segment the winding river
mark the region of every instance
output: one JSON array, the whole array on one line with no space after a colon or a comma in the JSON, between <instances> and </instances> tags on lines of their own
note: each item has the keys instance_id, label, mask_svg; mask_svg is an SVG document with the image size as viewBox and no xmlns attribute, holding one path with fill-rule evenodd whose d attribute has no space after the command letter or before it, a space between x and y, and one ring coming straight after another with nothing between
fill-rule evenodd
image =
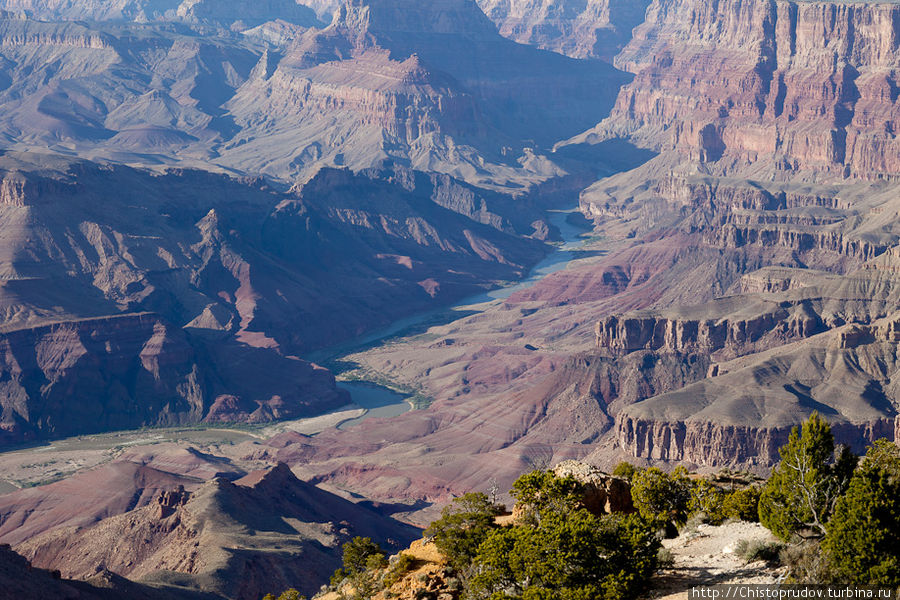
<instances>
[{"instance_id":1,"label":"winding river","mask_svg":"<svg viewBox=\"0 0 900 600\"><path fill-rule=\"evenodd\" d=\"M385 327L330 348L312 354L305 358L318 362L338 360L344 356L387 339L399 336L410 329L420 326L442 314L452 311L465 309L468 313L484 311L488 303L507 298L516 292L530 287L548 275L563 269L578 256L578 249L583 243L579 236L589 231L570 222L569 218L578 209L549 211L549 221L560 230L562 242L542 260L533 267L526 278L512 284L467 297L449 306L445 306L398 320ZM350 392L353 402L367 410L364 415L342 422L339 426L340 430L355 425L370 417L395 417L411 409L406 396L372 382L362 381L340 382L338 386ZM484 305L479 309L477 305Z\"/></svg>"}]
</instances>

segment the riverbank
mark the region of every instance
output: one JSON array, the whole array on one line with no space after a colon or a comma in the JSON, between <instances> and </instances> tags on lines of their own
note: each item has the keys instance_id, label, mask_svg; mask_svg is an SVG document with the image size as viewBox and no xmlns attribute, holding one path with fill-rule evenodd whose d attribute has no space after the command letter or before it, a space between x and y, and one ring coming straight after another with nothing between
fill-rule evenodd
<instances>
[{"instance_id":1,"label":"riverbank","mask_svg":"<svg viewBox=\"0 0 900 600\"><path fill-rule=\"evenodd\" d=\"M515 293L528 288L552 273L565 269L572 261L580 258L579 249L585 241L581 238L592 230L586 225L577 221L581 214L576 208L564 210L550 210L550 220L560 233L561 241L557 243L555 249L531 269L527 277L519 281L465 298L451 305L403 318L384 328L303 357L331 369L341 382L340 386L350 391L355 404L365 408L368 402L387 402L376 406L377 410L347 420L337 426L342 429L358 424L367 418L397 416L411 409L426 408L431 400L420 391L401 386L377 373L361 368L350 356L398 340L425 332L432 327L447 324L467 316L478 314ZM367 398L374 391L375 396Z\"/></svg>"}]
</instances>

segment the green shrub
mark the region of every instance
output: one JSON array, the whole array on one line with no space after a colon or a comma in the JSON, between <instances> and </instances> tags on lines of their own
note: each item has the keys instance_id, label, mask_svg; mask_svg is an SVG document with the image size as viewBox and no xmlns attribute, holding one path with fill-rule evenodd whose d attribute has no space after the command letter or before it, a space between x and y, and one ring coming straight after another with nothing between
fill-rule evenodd
<instances>
[{"instance_id":1,"label":"green shrub","mask_svg":"<svg viewBox=\"0 0 900 600\"><path fill-rule=\"evenodd\" d=\"M612 475L631 481L634 475L639 470L636 466L626 461L622 461L613 469Z\"/></svg>"},{"instance_id":2,"label":"green shrub","mask_svg":"<svg viewBox=\"0 0 900 600\"><path fill-rule=\"evenodd\" d=\"M358 536L343 545L343 567L336 570L331 578L331 585L337 589L347 578L355 591L354 600L368 598L376 592L378 587L373 571L384 567L387 563L386 555L379 545L368 538Z\"/></svg>"},{"instance_id":3,"label":"green shrub","mask_svg":"<svg viewBox=\"0 0 900 600\"><path fill-rule=\"evenodd\" d=\"M673 553L669 549L665 548L660 548L657 554L657 568L673 568L675 561L675 557Z\"/></svg>"},{"instance_id":4,"label":"green shrub","mask_svg":"<svg viewBox=\"0 0 900 600\"><path fill-rule=\"evenodd\" d=\"M837 501L833 515L827 525L827 532L821 547L829 563L829 570L836 583L900 587L900 494L900 448L885 440L880 440L870 447L861 464L852 477L846 494Z\"/></svg>"},{"instance_id":5,"label":"green shrub","mask_svg":"<svg viewBox=\"0 0 900 600\"><path fill-rule=\"evenodd\" d=\"M759 518L759 501L761 490L759 486L753 485L741 489L735 490L725 495L723 502L723 510L726 518L752 522L758 522Z\"/></svg>"},{"instance_id":6,"label":"green shrub","mask_svg":"<svg viewBox=\"0 0 900 600\"><path fill-rule=\"evenodd\" d=\"M492 532L479 549L470 583L470 598L503 598L507 600L562 600L627 599L637 597L656 567L660 545L650 526L637 515L611 515L598 517L583 509L567 513L554 511L543 512L539 524L529 524L499 529Z\"/></svg>"},{"instance_id":7,"label":"green shrub","mask_svg":"<svg viewBox=\"0 0 900 600\"><path fill-rule=\"evenodd\" d=\"M291 588L281 593L277 598L272 594L268 594L262 598L264 600L306 600L306 597L300 594L298 590Z\"/></svg>"},{"instance_id":8,"label":"green shrub","mask_svg":"<svg viewBox=\"0 0 900 600\"><path fill-rule=\"evenodd\" d=\"M703 515L703 520L707 523L714 525L719 525L724 521L727 515L725 510L724 503L726 495L718 486L705 479L700 479L694 483L691 489L691 494L688 506L690 515Z\"/></svg>"},{"instance_id":9,"label":"green shrub","mask_svg":"<svg viewBox=\"0 0 900 600\"><path fill-rule=\"evenodd\" d=\"M382 548L370 538L357 536L343 545L343 570L347 576L352 576L357 574L366 570L369 562L372 557L380 557L379 561L385 560L386 554Z\"/></svg>"},{"instance_id":10,"label":"green shrub","mask_svg":"<svg viewBox=\"0 0 900 600\"><path fill-rule=\"evenodd\" d=\"M686 470L682 467L677 467L673 473L668 474L657 468L654 467L637 471L634 475L632 483L632 497L635 507L644 518L653 521L673 521L680 524L686 522L689 512L692 485Z\"/></svg>"},{"instance_id":11,"label":"green shrub","mask_svg":"<svg viewBox=\"0 0 900 600\"><path fill-rule=\"evenodd\" d=\"M455 569L463 571L470 565L477 552L478 548L495 526L495 518L500 512L500 508L490 502L488 496L482 493L470 493L454 500L449 506L443 509L441 518L433 522L425 531L425 536L432 536L437 547Z\"/></svg>"},{"instance_id":12,"label":"green shrub","mask_svg":"<svg viewBox=\"0 0 900 600\"><path fill-rule=\"evenodd\" d=\"M514 482L511 493L516 500L519 506L525 510L528 516L535 517L541 513L549 510L562 511L575 510L582 507L584 498L584 485L571 476L559 477L550 471L536 470L520 477Z\"/></svg>"},{"instance_id":13,"label":"green shrub","mask_svg":"<svg viewBox=\"0 0 900 600\"><path fill-rule=\"evenodd\" d=\"M802 434L797 427L793 428L787 445L780 449L781 461L765 484L759 500L759 521L785 542L799 532L805 536L820 537L826 533L825 526L837 500L846 488L856 463L856 458L845 448L833 465L834 442L830 427L816 412L802 425Z\"/></svg>"}]
</instances>

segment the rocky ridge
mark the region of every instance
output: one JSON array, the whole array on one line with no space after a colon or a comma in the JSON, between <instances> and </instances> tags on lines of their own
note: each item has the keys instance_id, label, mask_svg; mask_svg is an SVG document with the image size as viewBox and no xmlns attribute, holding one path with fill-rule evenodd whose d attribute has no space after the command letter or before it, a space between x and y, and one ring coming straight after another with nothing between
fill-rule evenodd
<instances>
[{"instance_id":1,"label":"rocky ridge","mask_svg":"<svg viewBox=\"0 0 900 600\"><path fill-rule=\"evenodd\" d=\"M18 544L16 548L36 567L60 569L64 577L82 579L93 575L99 566L116 574L166 589L171 586L207 592L211 597L243 599L258 598L269 590L296 587L308 594L316 590L322 573L330 572L340 564L340 544L359 534L399 546L407 544L416 531L381 515L372 509L353 504L297 479L284 464L267 470L255 472L233 482L219 477L186 492L182 487L162 491L148 505L105 518L88 527L51 529Z\"/></svg>"},{"instance_id":2,"label":"rocky ridge","mask_svg":"<svg viewBox=\"0 0 900 600\"><path fill-rule=\"evenodd\" d=\"M438 176L431 177L404 169L357 174L329 169L292 192L277 192L258 180L241 181L197 171L156 175L123 167L11 154L5 157L0 199L7 245L0 252L0 309L6 317L0 333L8 382L2 395L4 441L115 428L222 421L262 421L317 413L346 403L346 395L336 390L331 373L295 357L299 353L354 335L406 313L476 292L487 282L515 278L544 254L542 242L525 237L547 235L536 208ZM391 202L394 212L381 210L380 201Z\"/></svg>"},{"instance_id":3,"label":"rocky ridge","mask_svg":"<svg viewBox=\"0 0 900 600\"><path fill-rule=\"evenodd\" d=\"M307 180L323 166L378 167L391 160L505 191L523 190L567 172L545 153L551 143L590 127L609 113L616 89L629 77L607 65L570 59L503 39L474 2L459 0L428 3L368 1L343 3L333 17L319 22L313 9L289 0L270 0L258 3L195 1L177 3L126 1L110 3L10 0L0 24L0 105L5 109L0 124L8 148L50 150L138 166L195 166L211 170L259 174L290 183Z\"/></svg>"}]
</instances>

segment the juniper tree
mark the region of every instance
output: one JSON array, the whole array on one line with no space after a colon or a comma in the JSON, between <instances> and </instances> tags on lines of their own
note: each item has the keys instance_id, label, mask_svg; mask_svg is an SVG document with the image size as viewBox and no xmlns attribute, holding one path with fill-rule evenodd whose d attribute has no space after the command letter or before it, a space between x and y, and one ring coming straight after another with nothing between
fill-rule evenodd
<instances>
[{"instance_id":1,"label":"juniper tree","mask_svg":"<svg viewBox=\"0 0 900 600\"><path fill-rule=\"evenodd\" d=\"M858 460L845 446L840 450L836 459L834 439L828 422L814 412L802 426L802 430L794 427L785 446L779 449L781 460L764 487L759 502L759 521L785 542L795 535L808 538L820 538L826 534L826 524L840 496L846 488Z\"/></svg>"}]
</instances>

